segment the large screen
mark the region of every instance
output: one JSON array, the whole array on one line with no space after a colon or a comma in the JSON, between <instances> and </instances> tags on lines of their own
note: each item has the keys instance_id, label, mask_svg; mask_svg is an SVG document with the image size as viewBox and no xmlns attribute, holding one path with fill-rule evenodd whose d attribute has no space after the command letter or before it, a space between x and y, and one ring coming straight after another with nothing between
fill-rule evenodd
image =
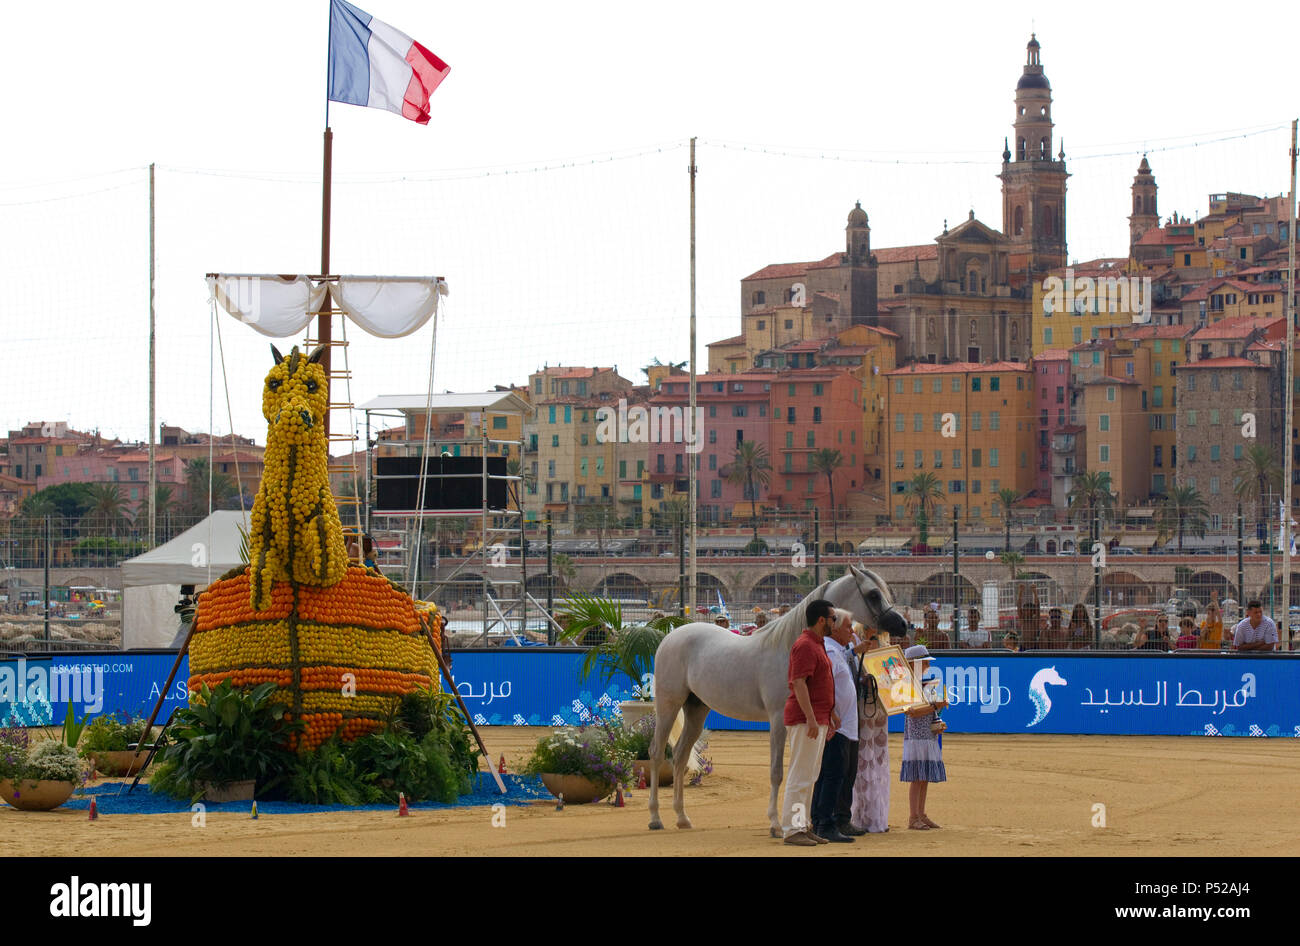
<instances>
[{"instance_id":1,"label":"large screen","mask_svg":"<svg viewBox=\"0 0 1300 946\"><path fill-rule=\"evenodd\" d=\"M482 507L482 480L483 460L479 457L428 457L423 459L426 477L423 510L476 510ZM420 457L381 457L376 460L377 489L375 509L379 511L407 511L416 509L419 498ZM489 509L505 509L507 501L507 484L505 480L489 478L487 485ZM489 456L487 463L488 477L505 477L507 459Z\"/></svg>"}]
</instances>

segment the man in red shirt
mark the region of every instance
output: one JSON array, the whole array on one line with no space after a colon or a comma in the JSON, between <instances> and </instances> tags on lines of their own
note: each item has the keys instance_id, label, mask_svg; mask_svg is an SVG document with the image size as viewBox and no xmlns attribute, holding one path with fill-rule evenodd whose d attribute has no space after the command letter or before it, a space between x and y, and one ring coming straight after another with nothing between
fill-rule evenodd
<instances>
[{"instance_id":1,"label":"man in red shirt","mask_svg":"<svg viewBox=\"0 0 1300 946\"><path fill-rule=\"evenodd\" d=\"M827 735L838 727L839 721L834 712L834 690L831 664L825 650L824 639L831 631L834 619L833 605L824 599L816 599L807 606L806 617L809 625L792 647L788 675L790 690L783 717L787 730L787 752L790 759L783 800L782 828L785 844L811 846L825 842L811 831L811 802Z\"/></svg>"}]
</instances>

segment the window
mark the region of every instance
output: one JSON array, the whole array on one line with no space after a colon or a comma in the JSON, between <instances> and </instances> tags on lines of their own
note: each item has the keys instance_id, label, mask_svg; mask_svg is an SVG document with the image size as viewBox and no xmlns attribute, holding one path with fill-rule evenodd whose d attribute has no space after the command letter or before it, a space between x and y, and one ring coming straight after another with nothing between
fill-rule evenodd
<instances>
[{"instance_id":1,"label":"window","mask_svg":"<svg viewBox=\"0 0 1300 946\"><path fill-rule=\"evenodd\" d=\"M793 406L787 406L787 423L792 424L796 423L796 408Z\"/></svg>"},{"instance_id":2,"label":"window","mask_svg":"<svg viewBox=\"0 0 1300 946\"><path fill-rule=\"evenodd\" d=\"M1212 372L1210 378L1210 390L1216 392L1220 390L1220 378L1217 372Z\"/></svg>"},{"instance_id":3,"label":"window","mask_svg":"<svg viewBox=\"0 0 1300 946\"><path fill-rule=\"evenodd\" d=\"M1243 445L1239 444L1235 444L1233 451L1233 460L1239 460L1243 459Z\"/></svg>"},{"instance_id":4,"label":"window","mask_svg":"<svg viewBox=\"0 0 1300 946\"><path fill-rule=\"evenodd\" d=\"M603 476L605 472L605 462L604 457L596 457L596 476Z\"/></svg>"},{"instance_id":5,"label":"window","mask_svg":"<svg viewBox=\"0 0 1300 946\"><path fill-rule=\"evenodd\" d=\"M901 412L896 414L895 417L894 428L895 432L903 432L905 428L905 421L904 416Z\"/></svg>"},{"instance_id":6,"label":"window","mask_svg":"<svg viewBox=\"0 0 1300 946\"><path fill-rule=\"evenodd\" d=\"M982 378L976 376L971 378L970 383L970 390L973 392L977 392L981 391Z\"/></svg>"},{"instance_id":7,"label":"window","mask_svg":"<svg viewBox=\"0 0 1300 946\"><path fill-rule=\"evenodd\" d=\"M935 433L941 431L942 426L943 414L939 412L935 412L933 415L933 429Z\"/></svg>"},{"instance_id":8,"label":"window","mask_svg":"<svg viewBox=\"0 0 1300 946\"><path fill-rule=\"evenodd\" d=\"M923 450L914 450L914 468L923 468Z\"/></svg>"},{"instance_id":9,"label":"window","mask_svg":"<svg viewBox=\"0 0 1300 946\"><path fill-rule=\"evenodd\" d=\"M679 473L684 472L684 460L683 455L679 454L674 456L674 472ZM585 467L585 459L583 462Z\"/></svg>"},{"instance_id":10,"label":"window","mask_svg":"<svg viewBox=\"0 0 1300 946\"><path fill-rule=\"evenodd\" d=\"M963 492L963 480L951 480L948 484L949 488L948 493L959 493Z\"/></svg>"},{"instance_id":11,"label":"window","mask_svg":"<svg viewBox=\"0 0 1300 946\"><path fill-rule=\"evenodd\" d=\"M1220 458L1220 445L1216 444L1212 444L1210 447L1210 461L1218 461Z\"/></svg>"},{"instance_id":12,"label":"window","mask_svg":"<svg viewBox=\"0 0 1300 946\"><path fill-rule=\"evenodd\" d=\"M982 414L978 411L974 411L971 416L971 431L978 431L982 429Z\"/></svg>"},{"instance_id":13,"label":"window","mask_svg":"<svg viewBox=\"0 0 1300 946\"><path fill-rule=\"evenodd\" d=\"M1217 409L1210 409L1210 425L1220 425L1220 411Z\"/></svg>"},{"instance_id":14,"label":"window","mask_svg":"<svg viewBox=\"0 0 1300 946\"><path fill-rule=\"evenodd\" d=\"M961 459L962 455L960 450L954 450L952 454L952 467L955 469L960 469L962 465Z\"/></svg>"},{"instance_id":15,"label":"window","mask_svg":"<svg viewBox=\"0 0 1300 946\"><path fill-rule=\"evenodd\" d=\"M815 446L815 431L809 430L806 434L806 446L811 448Z\"/></svg>"},{"instance_id":16,"label":"window","mask_svg":"<svg viewBox=\"0 0 1300 946\"><path fill-rule=\"evenodd\" d=\"M981 480L975 480L971 482L971 492L975 494L981 493ZM978 508L977 506L975 514L978 516Z\"/></svg>"},{"instance_id":17,"label":"window","mask_svg":"<svg viewBox=\"0 0 1300 946\"><path fill-rule=\"evenodd\" d=\"M665 454L658 454L656 458L656 472L661 473L666 472L665 465ZM552 477L554 474L554 461L551 461L550 465Z\"/></svg>"},{"instance_id":18,"label":"window","mask_svg":"<svg viewBox=\"0 0 1300 946\"><path fill-rule=\"evenodd\" d=\"M710 429L708 432L708 443L715 444L717 440L717 433L716 429Z\"/></svg>"},{"instance_id":19,"label":"window","mask_svg":"<svg viewBox=\"0 0 1300 946\"><path fill-rule=\"evenodd\" d=\"M999 452L998 448L989 448L989 468L997 468L999 465Z\"/></svg>"},{"instance_id":20,"label":"window","mask_svg":"<svg viewBox=\"0 0 1300 946\"><path fill-rule=\"evenodd\" d=\"M747 416L747 405L741 404L732 405L732 417L743 417Z\"/></svg>"},{"instance_id":21,"label":"window","mask_svg":"<svg viewBox=\"0 0 1300 946\"><path fill-rule=\"evenodd\" d=\"M722 482L718 479L712 479L710 486L710 497L716 499L721 498L722 492Z\"/></svg>"},{"instance_id":22,"label":"window","mask_svg":"<svg viewBox=\"0 0 1300 946\"><path fill-rule=\"evenodd\" d=\"M978 468L981 466L982 454L982 450L979 448L972 448L971 453L971 468Z\"/></svg>"},{"instance_id":23,"label":"window","mask_svg":"<svg viewBox=\"0 0 1300 946\"><path fill-rule=\"evenodd\" d=\"M1232 390L1243 390L1243 374L1239 371L1234 371L1232 374Z\"/></svg>"},{"instance_id":24,"label":"window","mask_svg":"<svg viewBox=\"0 0 1300 946\"><path fill-rule=\"evenodd\" d=\"M943 467L943 450L934 450L934 468L939 469Z\"/></svg>"},{"instance_id":25,"label":"window","mask_svg":"<svg viewBox=\"0 0 1300 946\"><path fill-rule=\"evenodd\" d=\"M914 413L913 418L913 432L921 432L923 429L923 415L919 413Z\"/></svg>"},{"instance_id":26,"label":"window","mask_svg":"<svg viewBox=\"0 0 1300 946\"><path fill-rule=\"evenodd\" d=\"M903 383L902 379L895 379L893 393L898 394L903 394Z\"/></svg>"},{"instance_id":27,"label":"window","mask_svg":"<svg viewBox=\"0 0 1300 946\"><path fill-rule=\"evenodd\" d=\"M1101 444L1099 447L1099 461L1102 463L1108 463L1110 458L1110 446L1106 444Z\"/></svg>"},{"instance_id":28,"label":"window","mask_svg":"<svg viewBox=\"0 0 1300 946\"><path fill-rule=\"evenodd\" d=\"M913 381L913 388L912 393L918 394L922 393L922 379L916 377Z\"/></svg>"},{"instance_id":29,"label":"window","mask_svg":"<svg viewBox=\"0 0 1300 946\"><path fill-rule=\"evenodd\" d=\"M992 431L1000 430L1000 412L996 411L991 411L989 421L990 419L989 429Z\"/></svg>"},{"instance_id":30,"label":"window","mask_svg":"<svg viewBox=\"0 0 1300 946\"><path fill-rule=\"evenodd\" d=\"M904 451L898 449L895 453L895 469L904 469ZM900 483L899 485L904 485Z\"/></svg>"},{"instance_id":31,"label":"window","mask_svg":"<svg viewBox=\"0 0 1300 946\"><path fill-rule=\"evenodd\" d=\"M784 328L787 330L793 330L793 320L788 319L784 321Z\"/></svg>"},{"instance_id":32,"label":"window","mask_svg":"<svg viewBox=\"0 0 1300 946\"><path fill-rule=\"evenodd\" d=\"M1072 340L1074 344L1078 344L1082 343L1082 326L1074 326L1072 330Z\"/></svg>"},{"instance_id":33,"label":"window","mask_svg":"<svg viewBox=\"0 0 1300 946\"><path fill-rule=\"evenodd\" d=\"M959 377L953 377L951 383L951 391L954 393L961 393L961 381Z\"/></svg>"},{"instance_id":34,"label":"window","mask_svg":"<svg viewBox=\"0 0 1300 946\"><path fill-rule=\"evenodd\" d=\"M1186 414L1186 419L1185 423L1187 427L1192 427L1196 426L1197 416L1197 412L1194 410L1189 410Z\"/></svg>"},{"instance_id":35,"label":"window","mask_svg":"<svg viewBox=\"0 0 1300 946\"><path fill-rule=\"evenodd\" d=\"M550 405L548 412L548 424L556 424L556 405Z\"/></svg>"},{"instance_id":36,"label":"window","mask_svg":"<svg viewBox=\"0 0 1300 946\"><path fill-rule=\"evenodd\" d=\"M1049 327L1043 329L1043 336L1044 344L1050 346L1053 342L1052 333L1052 329Z\"/></svg>"},{"instance_id":37,"label":"window","mask_svg":"<svg viewBox=\"0 0 1300 946\"><path fill-rule=\"evenodd\" d=\"M932 382L932 393L942 393L942 378L938 377L935 377Z\"/></svg>"},{"instance_id":38,"label":"window","mask_svg":"<svg viewBox=\"0 0 1300 946\"><path fill-rule=\"evenodd\" d=\"M588 458L584 457L580 459L580 475L584 477L588 475Z\"/></svg>"},{"instance_id":39,"label":"window","mask_svg":"<svg viewBox=\"0 0 1300 946\"><path fill-rule=\"evenodd\" d=\"M1152 391L1152 405L1158 408L1163 406L1163 386L1155 386Z\"/></svg>"},{"instance_id":40,"label":"window","mask_svg":"<svg viewBox=\"0 0 1300 946\"><path fill-rule=\"evenodd\" d=\"M1163 467L1163 447L1159 445L1154 446L1153 466L1158 468Z\"/></svg>"},{"instance_id":41,"label":"window","mask_svg":"<svg viewBox=\"0 0 1300 946\"><path fill-rule=\"evenodd\" d=\"M1196 391L1196 374L1194 373L1191 375L1184 375L1186 388L1187 391L1192 392Z\"/></svg>"},{"instance_id":42,"label":"window","mask_svg":"<svg viewBox=\"0 0 1300 946\"><path fill-rule=\"evenodd\" d=\"M814 424L819 424L822 422L821 409L820 405L813 408L813 420Z\"/></svg>"},{"instance_id":43,"label":"window","mask_svg":"<svg viewBox=\"0 0 1300 946\"><path fill-rule=\"evenodd\" d=\"M1112 386L1108 386L1106 390L1106 400L1109 402L1115 402L1115 388Z\"/></svg>"},{"instance_id":44,"label":"window","mask_svg":"<svg viewBox=\"0 0 1300 946\"><path fill-rule=\"evenodd\" d=\"M1189 444L1186 449L1186 456L1187 462L1196 462L1197 458L1197 450L1195 444Z\"/></svg>"},{"instance_id":45,"label":"window","mask_svg":"<svg viewBox=\"0 0 1300 946\"><path fill-rule=\"evenodd\" d=\"M580 436L580 444L583 446L588 446L589 442L588 434L584 432Z\"/></svg>"},{"instance_id":46,"label":"window","mask_svg":"<svg viewBox=\"0 0 1300 946\"><path fill-rule=\"evenodd\" d=\"M1099 431L1104 432L1109 432L1110 428L1110 416L1107 414L1099 415Z\"/></svg>"},{"instance_id":47,"label":"window","mask_svg":"<svg viewBox=\"0 0 1300 946\"><path fill-rule=\"evenodd\" d=\"M757 320L757 331L764 331L766 327L765 320Z\"/></svg>"},{"instance_id":48,"label":"window","mask_svg":"<svg viewBox=\"0 0 1300 946\"><path fill-rule=\"evenodd\" d=\"M619 479L627 479L627 461L621 460L619 463Z\"/></svg>"},{"instance_id":49,"label":"window","mask_svg":"<svg viewBox=\"0 0 1300 946\"><path fill-rule=\"evenodd\" d=\"M552 448L558 448L559 444L559 435L552 435Z\"/></svg>"},{"instance_id":50,"label":"window","mask_svg":"<svg viewBox=\"0 0 1300 946\"><path fill-rule=\"evenodd\" d=\"M572 409L570 405L565 405L564 410L564 423L568 424L572 422Z\"/></svg>"}]
</instances>

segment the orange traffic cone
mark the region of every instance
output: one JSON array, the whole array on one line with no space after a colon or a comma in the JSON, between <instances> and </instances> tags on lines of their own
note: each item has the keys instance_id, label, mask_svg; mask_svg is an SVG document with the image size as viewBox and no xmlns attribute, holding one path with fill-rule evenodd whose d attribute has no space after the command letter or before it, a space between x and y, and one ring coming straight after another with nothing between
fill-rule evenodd
<instances>
[{"instance_id":1,"label":"orange traffic cone","mask_svg":"<svg viewBox=\"0 0 1300 946\"><path fill-rule=\"evenodd\" d=\"M401 817L405 817L409 816L409 811L408 804L403 791L403 793L399 793L399 810L398 815Z\"/></svg>"},{"instance_id":2,"label":"orange traffic cone","mask_svg":"<svg viewBox=\"0 0 1300 946\"><path fill-rule=\"evenodd\" d=\"M641 768L637 786L638 790L643 790L647 788L647 780L645 768Z\"/></svg>"},{"instance_id":3,"label":"orange traffic cone","mask_svg":"<svg viewBox=\"0 0 1300 946\"><path fill-rule=\"evenodd\" d=\"M558 793L557 800L556 811L564 811L564 798L563 793Z\"/></svg>"},{"instance_id":4,"label":"orange traffic cone","mask_svg":"<svg viewBox=\"0 0 1300 946\"><path fill-rule=\"evenodd\" d=\"M620 808L625 807L625 801L622 787L620 785L617 789L615 806Z\"/></svg>"},{"instance_id":5,"label":"orange traffic cone","mask_svg":"<svg viewBox=\"0 0 1300 946\"><path fill-rule=\"evenodd\" d=\"M498 774L507 774L507 767L505 757L503 752L500 757L498 768Z\"/></svg>"},{"instance_id":6,"label":"orange traffic cone","mask_svg":"<svg viewBox=\"0 0 1300 946\"><path fill-rule=\"evenodd\" d=\"M89 816L88 820L92 821L97 820L99 816L97 806L97 800L92 797L90 801L89 812Z\"/></svg>"}]
</instances>

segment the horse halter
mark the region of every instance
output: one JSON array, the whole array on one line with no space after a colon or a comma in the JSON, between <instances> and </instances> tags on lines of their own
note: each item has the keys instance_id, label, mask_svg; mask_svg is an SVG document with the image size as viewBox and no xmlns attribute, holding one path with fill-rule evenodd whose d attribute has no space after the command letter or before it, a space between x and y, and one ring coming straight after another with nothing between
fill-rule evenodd
<instances>
[{"instance_id":1,"label":"horse halter","mask_svg":"<svg viewBox=\"0 0 1300 946\"><path fill-rule=\"evenodd\" d=\"M854 584L864 605L868 614L872 613L873 609L868 599L868 593L864 590L856 572L850 570ZM894 610L891 602L885 608L881 616ZM878 630L882 628L878 626L874 629ZM903 619L899 616L900 621Z\"/></svg>"}]
</instances>

